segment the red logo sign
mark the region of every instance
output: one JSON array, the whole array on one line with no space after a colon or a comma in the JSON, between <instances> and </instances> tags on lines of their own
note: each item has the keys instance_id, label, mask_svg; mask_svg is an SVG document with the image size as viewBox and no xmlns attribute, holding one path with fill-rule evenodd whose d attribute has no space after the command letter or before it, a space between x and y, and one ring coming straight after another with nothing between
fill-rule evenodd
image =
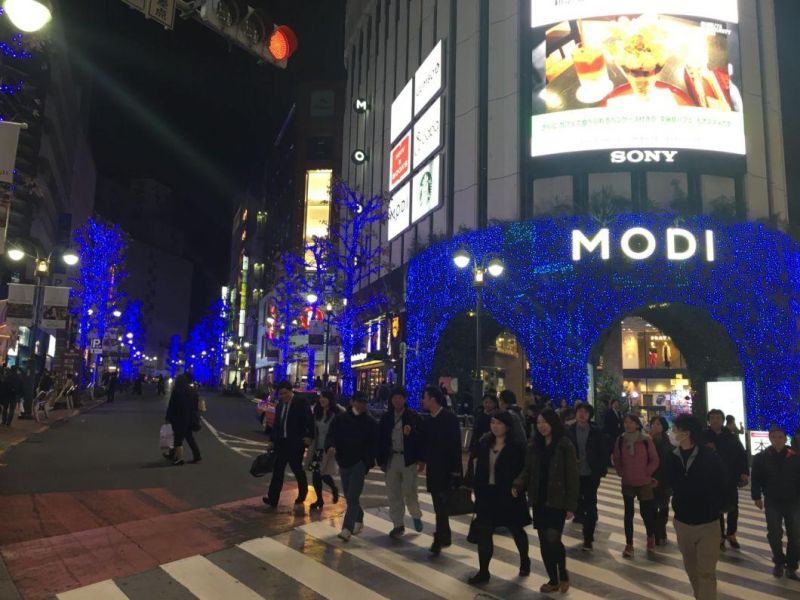
<instances>
[{"instance_id":1,"label":"red logo sign","mask_svg":"<svg viewBox=\"0 0 800 600\"><path fill-rule=\"evenodd\" d=\"M411 136L410 132L405 135L391 151L390 164L390 189L394 187L410 174L410 158Z\"/></svg>"}]
</instances>

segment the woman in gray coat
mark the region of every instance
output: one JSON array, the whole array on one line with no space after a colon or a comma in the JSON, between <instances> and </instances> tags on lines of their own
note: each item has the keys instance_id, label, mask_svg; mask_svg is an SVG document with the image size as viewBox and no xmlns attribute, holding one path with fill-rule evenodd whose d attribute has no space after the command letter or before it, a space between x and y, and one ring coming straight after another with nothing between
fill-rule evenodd
<instances>
[{"instance_id":1,"label":"woman in gray coat","mask_svg":"<svg viewBox=\"0 0 800 600\"><path fill-rule=\"evenodd\" d=\"M325 441L332 421L342 410L336 402L333 393L326 390L321 393L314 407L314 439L307 452L304 467L312 472L312 483L316 494L317 500L310 506L311 510L322 510L324 503L322 494L323 482L330 487L334 504L339 501L339 491L333 479L337 472L335 457L325 451Z\"/></svg>"}]
</instances>

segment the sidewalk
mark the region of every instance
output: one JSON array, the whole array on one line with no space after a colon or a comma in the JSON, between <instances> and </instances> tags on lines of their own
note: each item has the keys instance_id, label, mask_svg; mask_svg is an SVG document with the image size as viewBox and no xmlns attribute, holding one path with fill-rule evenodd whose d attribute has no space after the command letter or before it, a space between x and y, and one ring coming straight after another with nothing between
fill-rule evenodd
<instances>
[{"instance_id":1,"label":"sidewalk","mask_svg":"<svg viewBox=\"0 0 800 600\"><path fill-rule=\"evenodd\" d=\"M55 423L66 421L70 418L76 416L82 412L94 408L105 401L105 398L94 399L78 408L72 409L61 408L49 411L48 418L40 423L33 419L23 419L15 418L10 428L0 425L0 462L5 454L11 447L23 442L32 435L44 432Z\"/></svg>"}]
</instances>

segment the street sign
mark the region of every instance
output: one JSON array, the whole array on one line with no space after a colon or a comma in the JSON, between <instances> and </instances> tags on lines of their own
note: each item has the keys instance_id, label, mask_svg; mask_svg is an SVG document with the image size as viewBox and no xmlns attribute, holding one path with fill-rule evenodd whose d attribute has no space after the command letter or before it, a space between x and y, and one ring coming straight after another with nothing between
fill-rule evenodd
<instances>
[{"instance_id":1,"label":"street sign","mask_svg":"<svg viewBox=\"0 0 800 600\"><path fill-rule=\"evenodd\" d=\"M770 446L769 435L769 431L754 431L750 430L750 452L753 457Z\"/></svg>"},{"instance_id":2,"label":"street sign","mask_svg":"<svg viewBox=\"0 0 800 600\"><path fill-rule=\"evenodd\" d=\"M90 346L92 354L101 354L103 349L102 346L102 340L98 338L93 338L91 341L91 346Z\"/></svg>"},{"instance_id":3,"label":"street sign","mask_svg":"<svg viewBox=\"0 0 800 600\"><path fill-rule=\"evenodd\" d=\"M144 14L146 18L156 21L167 29L173 29L175 20L176 10L176 0L122 0L132 8Z\"/></svg>"}]
</instances>

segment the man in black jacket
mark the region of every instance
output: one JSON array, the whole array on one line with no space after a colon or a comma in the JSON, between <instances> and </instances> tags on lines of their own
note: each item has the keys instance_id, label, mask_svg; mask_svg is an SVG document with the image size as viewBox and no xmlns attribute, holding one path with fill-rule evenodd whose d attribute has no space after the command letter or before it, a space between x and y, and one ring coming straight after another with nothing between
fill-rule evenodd
<instances>
[{"instance_id":1,"label":"man in black jacket","mask_svg":"<svg viewBox=\"0 0 800 600\"><path fill-rule=\"evenodd\" d=\"M421 419L417 412L407 406L407 391L401 387L395 387L390 394L390 406L379 422L379 437L377 463L385 474L386 487L393 527L389 535L393 538L399 538L405 532L404 521L406 506L412 517L415 530L421 532L423 528L422 515L418 499L418 469L417 464L421 451Z\"/></svg>"},{"instance_id":2,"label":"man in black jacket","mask_svg":"<svg viewBox=\"0 0 800 600\"><path fill-rule=\"evenodd\" d=\"M717 600L716 568L720 553L719 542L718 520L723 508L723 497L718 493L724 482L724 467L719 454L702 444L703 434L701 421L693 414L681 414L675 420L673 429L677 445L667 469L673 490L672 504L677 541L696 600Z\"/></svg>"},{"instance_id":3,"label":"man in black jacket","mask_svg":"<svg viewBox=\"0 0 800 600\"><path fill-rule=\"evenodd\" d=\"M298 494L294 505L302 505L307 497L308 485L307 478L302 464L305 447L311 444L314 430L313 416L309 405L303 398L294 395L291 383L284 381L277 386L278 401L274 423L269 433L276 455L276 459L267 495L263 499L264 503L274 508L278 505L283 484L286 466L289 465L296 479L298 487Z\"/></svg>"},{"instance_id":4,"label":"man in black jacket","mask_svg":"<svg viewBox=\"0 0 800 600\"><path fill-rule=\"evenodd\" d=\"M709 426L704 433L703 443L717 451L723 463L725 476L723 487L724 502L723 511L719 518L721 538L720 543L720 549L725 551L725 541L729 543L732 548L739 549L740 545L736 538L738 523L738 487L747 485L749 478L747 454L739 438L724 426L725 416L721 410L714 409L708 412L708 420ZM726 529L725 522L725 512L728 516Z\"/></svg>"},{"instance_id":5,"label":"man in black jacket","mask_svg":"<svg viewBox=\"0 0 800 600\"><path fill-rule=\"evenodd\" d=\"M445 399L440 389L434 386L427 386L423 394L422 404L424 409L430 413L430 417L423 421L423 446L422 457L427 474L427 490L432 495L436 522L436 529L430 552L437 557L443 547L451 546L451 532L447 507L449 493L459 484L463 477L460 427L457 417L445 407Z\"/></svg>"},{"instance_id":6,"label":"man in black jacket","mask_svg":"<svg viewBox=\"0 0 800 600\"><path fill-rule=\"evenodd\" d=\"M769 429L770 446L755 457L752 465L751 494L757 508L765 510L768 532L767 536L772 551L774 564L773 575L778 578L783 576L785 570L788 579L798 580L798 559L800 559L800 456L792 449L786 446L787 436L782 427L774 426ZM782 542L782 523L786 524L787 540L786 554L784 554Z\"/></svg>"},{"instance_id":7,"label":"man in black jacket","mask_svg":"<svg viewBox=\"0 0 800 600\"><path fill-rule=\"evenodd\" d=\"M591 420L595 410L589 403L578 403L576 407L576 423L567 429L567 435L576 448L579 461L580 483L578 502L578 507L575 513L575 520L583 525L583 550L590 552L593 548L594 534L598 517L597 504L598 500L597 493L601 479L607 475L607 458L609 453L605 435Z\"/></svg>"},{"instance_id":8,"label":"man in black jacket","mask_svg":"<svg viewBox=\"0 0 800 600\"><path fill-rule=\"evenodd\" d=\"M344 495L347 502L347 508L344 518L342 530L337 537L348 542L351 536L359 534L363 528L364 512L360 505L360 497L363 490L366 473L375 465L377 440L377 424L368 412L367 399L363 394L356 392L352 400L350 409L336 416L331 424L325 445L327 451L333 453L339 466Z\"/></svg>"},{"instance_id":9,"label":"man in black jacket","mask_svg":"<svg viewBox=\"0 0 800 600\"><path fill-rule=\"evenodd\" d=\"M612 399L608 408L604 413L603 430L607 438L608 450L609 454L607 464L611 465L611 454L615 443L618 438L624 431L624 416L621 410L619 399Z\"/></svg>"}]
</instances>

